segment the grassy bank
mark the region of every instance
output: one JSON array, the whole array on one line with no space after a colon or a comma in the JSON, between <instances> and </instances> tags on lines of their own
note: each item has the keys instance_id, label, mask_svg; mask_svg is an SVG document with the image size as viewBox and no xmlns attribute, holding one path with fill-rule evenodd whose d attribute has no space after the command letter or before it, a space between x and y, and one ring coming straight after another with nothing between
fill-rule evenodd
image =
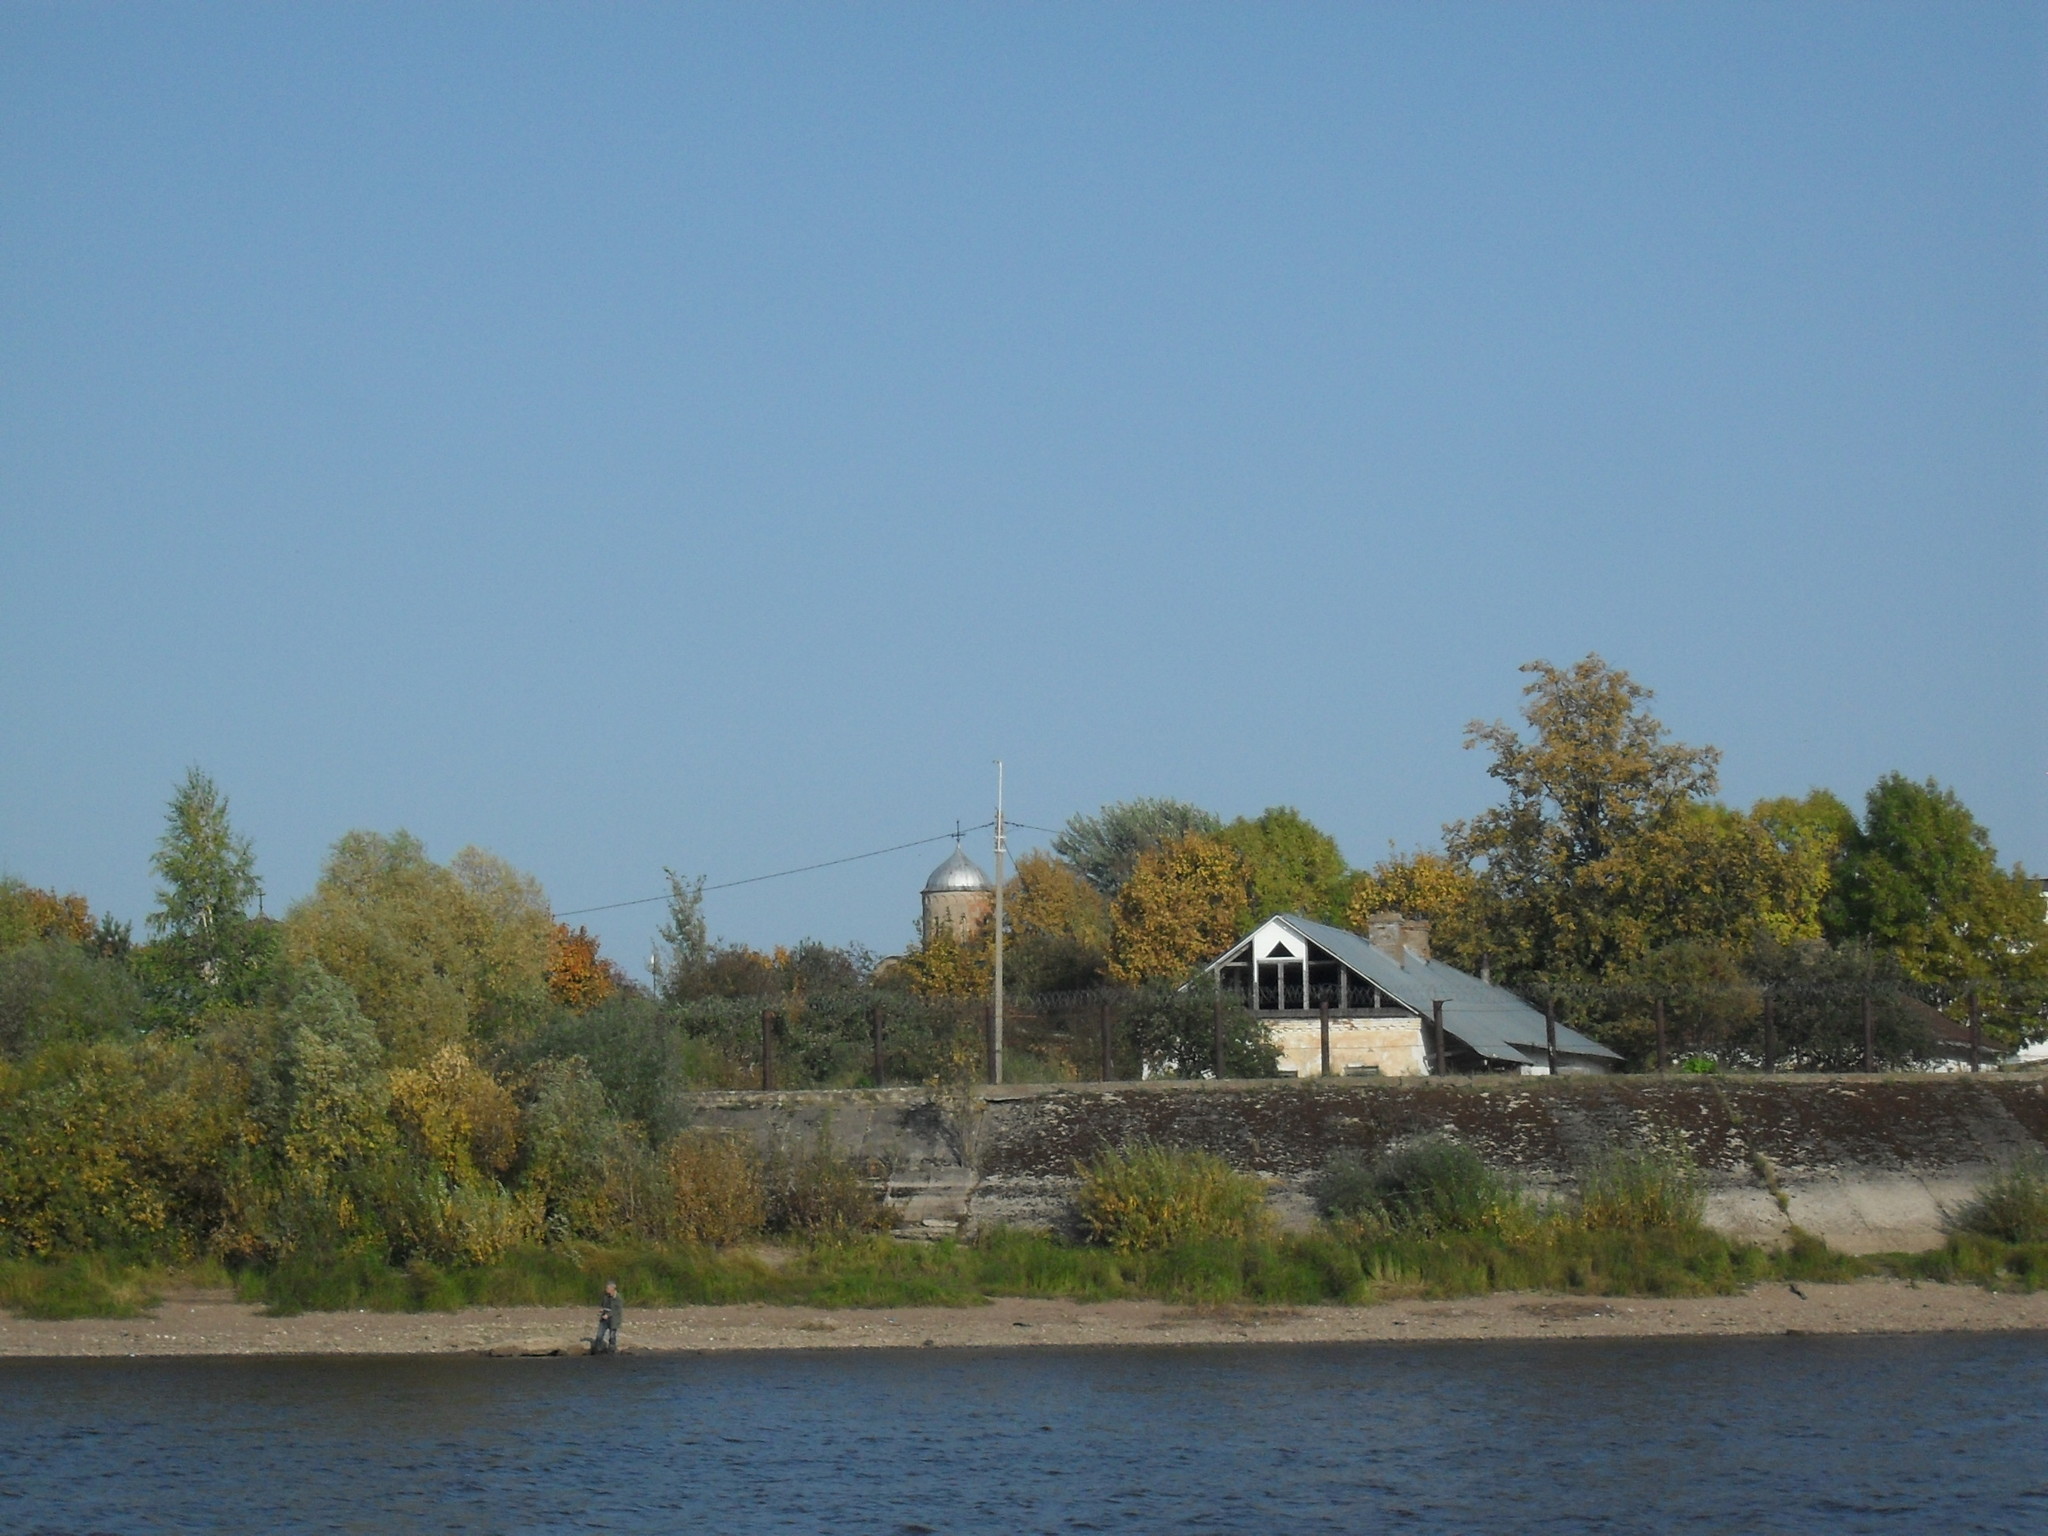
<instances>
[{"instance_id":1,"label":"grassy bank","mask_svg":"<svg viewBox=\"0 0 2048 1536\"><path fill-rule=\"evenodd\" d=\"M138 1315L172 1288L231 1284L242 1299L281 1314L309 1311L440 1311L472 1306L589 1305L606 1279L616 1278L636 1306L747 1303L845 1308L980 1304L997 1295L1098 1301L1146 1297L1186 1303L1365 1304L1404 1297L1449 1298L1509 1289L1597 1296L1690 1296L1732 1293L1766 1280L1834 1281L1876 1275L2032 1290L2048 1282L2048 1249L1963 1236L1930 1253L1853 1258L1806 1237L1781 1250L1737 1243L1706 1231L1546 1231L1515 1241L1483 1234L1357 1238L1329 1226L1298 1237L1206 1240L1135 1253L1066 1243L1040 1233L997 1230L973 1242L904 1243L878 1236L824 1244L759 1245L724 1250L686 1244L521 1249L485 1267L393 1267L365 1258L241 1271L173 1270L96 1258L0 1265L0 1306L33 1318Z\"/></svg>"}]
</instances>

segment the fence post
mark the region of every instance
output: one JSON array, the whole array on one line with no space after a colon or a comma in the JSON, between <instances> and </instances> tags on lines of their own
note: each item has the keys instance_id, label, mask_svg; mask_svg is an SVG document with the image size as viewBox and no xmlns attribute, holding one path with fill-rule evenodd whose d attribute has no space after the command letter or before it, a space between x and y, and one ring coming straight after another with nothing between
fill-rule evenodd
<instances>
[{"instance_id":1,"label":"fence post","mask_svg":"<svg viewBox=\"0 0 2048 1536\"><path fill-rule=\"evenodd\" d=\"M885 1086L884 1032L883 1011L880 1004L872 1004L870 1008L873 1046L873 1057L875 1085L879 1088Z\"/></svg>"},{"instance_id":2,"label":"fence post","mask_svg":"<svg viewBox=\"0 0 2048 1536\"><path fill-rule=\"evenodd\" d=\"M1774 1036L1775 1004L1775 994L1766 989L1763 1002L1763 1071L1768 1074L1775 1071L1775 1040Z\"/></svg>"},{"instance_id":3,"label":"fence post","mask_svg":"<svg viewBox=\"0 0 2048 1536\"><path fill-rule=\"evenodd\" d=\"M1545 982L1545 1021L1547 1065L1549 1075L1557 1076L1557 1026L1554 991L1550 984Z\"/></svg>"},{"instance_id":4,"label":"fence post","mask_svg":"<svg viewBox=\"0 0 2048 1536\"><path fill-rule=\"evenodd\" d=\"M1970 1070L1974 1073L1980 1071L1981 1035L1981 1016L1978 990L1973 986L1968 995L1970 1049Z\"/></svg>"},{"instance_id":5,"label":"fence post","mask_svg":"<svg viewBox=\"0 0 2048 1536\"><path fill-rule=\"evenodd\" d=\"M764 1009L761 1013L762 1043L761 1062L762 1091L772 1091L774 1087L773 1036L774 1011Z\"/></svg>"},{"instance_id":6,"label":"fence post","mask_svg":"<svg viewBox=\"0 0 2048 1536\"><path fill-rule=\"evenodd\" d=\"M1863 1055L1863 1071L1875 1072L1875 1021L1873 997L1866 989L1862 995L1863 1033L1864 1038Z\"/></svg>"},{"instance_id":7,"label":"fence post","mask_svg":"<svg viewBox=\"0 0 2048 1536\"><path fill-rule=\"evenodd\" d=\"M1324 1077L1331 1076L1331 1043L1330 1036L1331 1018L1330 1009L1326 1003L1320 1009L1320 1026L1321 1072Z\"/></svg>"},{"instance_id":8,"label":"fence post","mask_svg":"<svg viewBox=\"0 0 2048 1536\"><path fill-rule=\"evenodd\" d=\"M1435 1064L1435 1074L1441 1076L1447 1073L1444 1021L1443 1017L1444 1005L1442 999L1434 999L1432 1008Z\"/></svg>"},{"instance_id":9,"label":"fence post","mask_svg":"<svg viewBox=\"0 0 2048 1536\"><path fill-rule=\"evenodd\" d=\"M1099 1033L1101 1081L1108 1082L1113 1080L1113 1066L1112 1037L1110 1017L1110 1004L1105 1000L1100 1004L1099 1019Z\"/></svg>"},{"instance_id":10,"label":"fence post","mask_svg":"<svg viewBox=\"0 0 2048 1536\"><path fill-rule=\"evenodd\" d=\"M1660 996L1655 1000L1655 1015L1657 1071L1661 1074L1667 1070L1666 1008L1664 999Z\"/></svg>"}]
</instances>

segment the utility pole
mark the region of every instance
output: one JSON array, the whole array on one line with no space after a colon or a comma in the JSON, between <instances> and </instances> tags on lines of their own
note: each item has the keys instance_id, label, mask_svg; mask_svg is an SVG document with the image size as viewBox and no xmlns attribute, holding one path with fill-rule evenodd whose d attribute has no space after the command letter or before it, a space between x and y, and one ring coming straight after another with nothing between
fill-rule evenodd
<instances>
[{"instance_id":1,"label":"utility pole","mask_svg":"<svg viewBox=\"0 0 2048 1536\"><path fill-rule=\"evenodd\" d=\"M1002 760L997 760L998 776L998 792L994 823L994 955L993 1000L990 1052L990 1075L993 1083L1000 1084L1003 1079L1004 984L1004 899L1006 836L1004 813L1004 768Z\"/></svg>"}]
</instances>

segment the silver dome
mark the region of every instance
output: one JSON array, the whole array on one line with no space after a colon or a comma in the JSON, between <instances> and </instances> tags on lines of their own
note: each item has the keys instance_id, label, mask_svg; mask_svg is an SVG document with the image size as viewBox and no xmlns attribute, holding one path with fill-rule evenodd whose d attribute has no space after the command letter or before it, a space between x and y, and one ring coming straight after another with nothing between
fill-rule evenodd
<instances>
[{"instance_id":1,"label":"silver dome","mask_svg":"<svg viewBox=\"0 0 2048 1536\"><path fill-rule=\"evenodd\" d=\"M947 891L993 891L993 885L989 878L964 852L964 848L956 843L955 849L930 875L923 889L926 894Z\"/></svg>"}]
</instances>

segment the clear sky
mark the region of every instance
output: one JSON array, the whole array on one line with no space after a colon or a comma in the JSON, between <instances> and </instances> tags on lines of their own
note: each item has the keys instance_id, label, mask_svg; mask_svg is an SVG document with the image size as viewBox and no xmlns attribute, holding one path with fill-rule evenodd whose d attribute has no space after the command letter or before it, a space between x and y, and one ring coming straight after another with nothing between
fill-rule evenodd
<instances>
[{"instance_id":1,"label":"clear sky","mask_svg":"<svg viewBox=\"0 0 2048 1536\"><path fill-rule=\"evenodd\" d=\"M1649 684L1676 735L1722 746L1729 800L1830 786L1854 802L1887 769L1955 785L2009 858L2048 868L2047 13L2040 5L1801 5L0 6L0 869L140 920L165 796L190 763L213 773L256 846L272 912L304 894L344 830L410 828L441 858L473 841L535 872L560 910L658 893L664 864L721 882L986 820L1004 757L1013 816L1045 826L1114 798L1174 794L1230 815L1293 803L1364 863L1489 803L1465 722L1515 711L1523 661L1599 652ZM711 897L713 930L761 945L808 936L900 949L938 846ZM613 954L642 960L657 907L593 918Z\"/></svg>"}]
</instances>

